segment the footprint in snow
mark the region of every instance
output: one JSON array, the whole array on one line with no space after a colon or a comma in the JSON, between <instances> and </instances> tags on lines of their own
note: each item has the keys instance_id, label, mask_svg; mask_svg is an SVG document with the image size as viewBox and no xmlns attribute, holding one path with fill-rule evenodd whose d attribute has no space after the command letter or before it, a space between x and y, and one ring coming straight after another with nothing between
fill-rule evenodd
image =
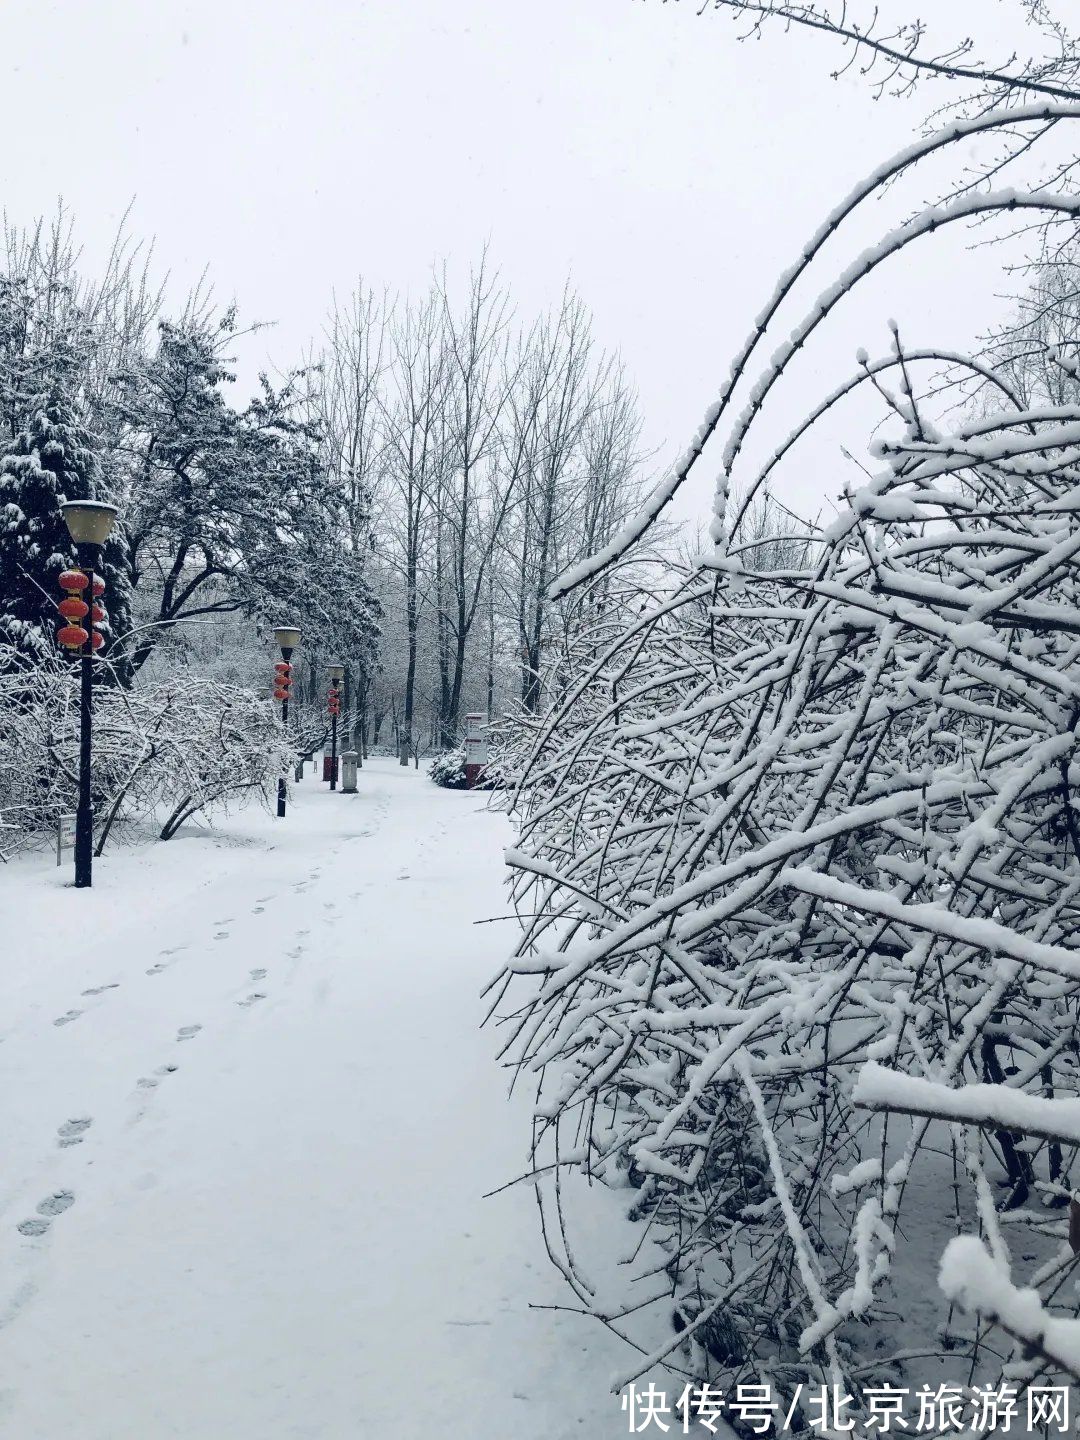
<instances>
[{"instance_id":1,"label":"footprint in snow","mask_svg":"<svg viewBox=\"0 0 1080 1440\"><path fill-rule=\"evenodd\" d=\"M264 913L265 906L261 905L256 905L253 909L251 913L255 915L259 914Z\"/></svg>"},{"instance_id":2,"label":"footprint in snow","mask_svg":"<svg viewBox=\"0 0 1080 1440\"><path fill-rule=\"evenodd\" d=\"M178 1067L172 1063L156 1068L153 1077L142 1077L137 1082L138 1088L146 1090L157 1088L160 1083L160 1079L176 1071Z\"/></svg>"},{"instance_id":3,"label":"footprint in snow","mask_svg":"<svg viewBox=\"0 0 1080 1440\"><path fill-rule=\"evenodd\" d=\"M81 992L83 996L96 996L112 989L119 988L117 981L113 983L106 984L90 988Z\"/></svg>"},{"instance_id":4,"label":"footprint in snow","mask_svg":"<svg viewBox=\"0 0 1080 1440\"><path fill-rule=\"evenodd\" d=\"M81 1016L83 1012L79 1010L69 1010L66 1014L58 1018L53 1021L54 1026L59 1027L71 1023Z\"/></svg>"},{"instance_id":5,"label":"footprint in snow","mask_svg":"<svg viewBox=\"0 0 1080 1440\"><path fill-rule=\"evenodd\" d=\"M202 1027L199 1023L182 1027L177 1031L177 1042L191 1039L201 1031Z\"/></svg>"},{"instance_id":6,"label":"footprint in snow","mask_svg":"<svg viewBox=\"0 0 1080 1440\"><path fill-rule=\"evenodd\" d=\"M250 978L253 982L261 980L266 977L267 971L265 968L259 968L257 969L253 969L250 973Z\"/></svg>"},{"instance_id":7,"label":"footprint in snow","mask_svg":"<svg viewBox=\"0 0 1080 1440\"><path fill-rule=\"evenodd\" d=\"M82 1143L83 1133L90 1128L93 1122L91 1117L78 1117L66 1121L57 1128L58 1143L61 1148L67 1148Z\"/></svg>"},{"instance_id":8,"label":"footprint in snow","mask_svg":"<svg viewBox=\"0 0 1080 1440\"><path fill-rule=\"evenodd\" d=\"M256 992L249 995L244 999L237 1002L241 1007L248 1008L260 1000L266 998L265 994Z\"/></svg>"},{"instance_id":9,"label":"footprint in snow","mask_svg":"<svg viewBox=\"0 0 1080 1440\"><path fill-rule=\"evenodd\" d=\"M74 1193L65 1190L57 1192L41 1201L36 1207L38 1218L32 1217L20 1222L16 1228L21 1234L29 1236L40 1236L47 1231L53 1218L63 1213L75 1202Z\"/></svg>"},{"instance_id":10,"label":"footprint in snow","mask_svg":"<svg viewBox=\"0 0 1080 1440\"><path fill-rule=\"evenodd\" d=\"M216 940L221 940L229 938L230 932L226 931L219 931L214 934L213 938Z\"/></svg>"}]
</instances>

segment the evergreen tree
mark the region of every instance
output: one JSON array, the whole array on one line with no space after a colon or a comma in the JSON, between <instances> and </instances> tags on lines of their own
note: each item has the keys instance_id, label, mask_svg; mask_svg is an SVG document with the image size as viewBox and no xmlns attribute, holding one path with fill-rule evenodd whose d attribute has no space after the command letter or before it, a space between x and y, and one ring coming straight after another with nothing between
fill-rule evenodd
<instances>
[{"instance_id":1,"label":"evergreen tree","mask_svg":"<svg viewBox=\"0 0 1080 1440\"><path fill-rule=\"evenodd\" d=\"M99 490L99 461L93 442L64 392L57 386L31 406L29 416L11 451L0 460L0 641L12 645L30 664L55 650L60 573L75 563L74 551L60 507L66 499L96 498ZM106 657L116 637L130 628L130 593L122 531L113 535L103 550L100 568L108 619L100 628L106 641L100 653Z\"/></svg>"}]
</instances>

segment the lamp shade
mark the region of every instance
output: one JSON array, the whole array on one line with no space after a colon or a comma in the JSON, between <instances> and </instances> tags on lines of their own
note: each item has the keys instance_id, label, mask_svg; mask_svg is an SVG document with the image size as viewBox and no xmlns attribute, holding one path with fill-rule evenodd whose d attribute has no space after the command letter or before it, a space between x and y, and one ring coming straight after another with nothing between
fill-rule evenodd
<instances>
[{"instance_id":1,"label":"lamp shade","mask_svg":"<svg viewBox=\"0 0 1080 1440\"><path fill-rule=\"evenodd\" d=\"M103 544L111 532L118 512L117 507L103 502L82 500L65 502L60 507L74 544Z\"/></svg>"},{"instance_id":2,"label":"lamp shade","mask_svg":"<svg viewBox=\"0 0 1080 1440\"><path fill-rule=\"evenodd\" d=\"M329 675L332 682L340 682L344 675L344 665L337 663L329 665Z\"/></svg>"},{"instance_id":3,"label":"lamp shade","mask_svg":"<svg viewBox=\"0 0 1080 1440\"><path fill-rule=\"evenodd\" d=\"M274 629L275 639L282 649L293 649L300 643L301 633L299 627L281 626Z\"/></svg>"}]
</instances>

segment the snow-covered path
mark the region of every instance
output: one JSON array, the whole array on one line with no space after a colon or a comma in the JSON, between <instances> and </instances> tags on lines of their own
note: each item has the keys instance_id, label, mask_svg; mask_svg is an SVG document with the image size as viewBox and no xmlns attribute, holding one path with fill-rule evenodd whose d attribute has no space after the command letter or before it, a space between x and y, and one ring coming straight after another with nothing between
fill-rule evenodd
<instances>
[{"instance_id":1,"label":"snow-covered path","mask_svg":"<svg viewBox=\"0 0 1080 1440\"><path fill-rule=\"evenodd\" d=\"M509 838L504 818L485 811L480 797L437 790L423 775L377 760L363 770L359 796L332 795L308 776L284 822L250 811L205 832L115 855L98 865L93 893L76 892L41 858L0 872L4 944L0 981L0 1434L13 1440L285 1440L414 1440L605 1439L626 1433L626 1418L606 1386L627 1355L590 1321L529 1306L567 1301L541 1250L529 1189L481 1198L520 1170L527 1131L521 1104L508 1103L478 993L499 962L512 926L471 922L502 912L501 850Z\"/></svg>"}]
</instances>

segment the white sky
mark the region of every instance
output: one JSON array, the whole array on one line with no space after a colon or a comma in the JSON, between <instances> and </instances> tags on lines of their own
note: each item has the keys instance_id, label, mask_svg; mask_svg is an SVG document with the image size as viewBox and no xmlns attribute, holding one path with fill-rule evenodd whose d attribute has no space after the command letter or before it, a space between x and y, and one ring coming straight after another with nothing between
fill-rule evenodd
<instances>
[{"instance_id":1,"label":"white sky","mask_svg":"<svg viewBox=\"0 0 1080 1440\"><path fill-rule=\"evenodd\" d=\"M133 197L132 231L151 238L180 295L207 266L219 299L238 298L243 319L274 320L276 328L246 342L242 374L297 360L320 325L334 288L347 293L359 275L377 288L421 289L436 258L464 271L487 239L523 314L555 300L568 274L592 312L599 341L619 350L639 393L657 468L686 444L781 268L857 178L911 138L937 93L878 103L859 79L829 80L837 52L804 33L740 45L726 17L656 0L270 0L60 0L2 0L0 30L6 134L2 164L4 209L17 225L51 211L62 195L93 262ZM886 347L885 317L895 314L910 342L960 345L1002 314L994 258L946 239L891 267L801 363L790 396L777 408L775 434L786 430L797 409L843 376L859 343L877 354ZM781 491L800 508L815 510L849 470L831 449L788 474ZM893 196L835 251L837 268L908 211L920 192ZM706 518L713 466L702 468L680 511ZM947 0L956 17L997 13L996 0ZM865 431L858 425L846 439L861 454Z\"/></svg>"}]
</instances>

